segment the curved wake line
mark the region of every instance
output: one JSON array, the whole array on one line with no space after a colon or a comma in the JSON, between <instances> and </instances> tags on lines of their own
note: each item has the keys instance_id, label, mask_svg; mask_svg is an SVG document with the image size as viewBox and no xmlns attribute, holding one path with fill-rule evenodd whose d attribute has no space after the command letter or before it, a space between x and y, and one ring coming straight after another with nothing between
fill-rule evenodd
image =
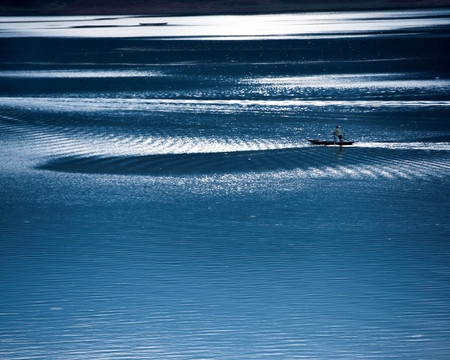
<instances>
[{"instance_id":1,"label":"curved wake line","mask_svg":"<svg viewBox=\"0 0 450 360\"><path fill-rule=\"evenodd\" d=\"M288 149L203 153L163 154L157 155L127 156L73 156L59 157L37 167L37 169L74 173L130 175L167 176L255 173L297 170L303 172L305 176L318 177L346 177L355 178L376 177L399 178L424 177L439 177L448 176L450 168L448 153L437 151L432 153L421 151L403 151L399 153L395 150L383 149L375 152L358 149L339 151L328 148L292 148Z\"/></svg>"},{"instance_id":2,"label":"curved wake line","mask_svg":"<svg viewBox=\"0 0 450 360\"><path fill-rule=\"evenodd\" d=\"M411 150L427 150L446 151L450 151L450 142L423 142L417 141L415 142L355 142L353 146L360 148L371 148L375 149L378 148L382 149Z\"/></svg>"},{"instance_id":3,"label":"curved wake line","mask_svg":"<svg viewBox=\"0 0 450 360\"><path fill-rule=\"evenodd\" d=\"M222 153L249 151L280 150L292 150L306 148L318 148L304 139L292 138L284 138L268 139L256 137L240 137L223 135L219 137L209 136L184 136L161 131L157 129L126 133L115 133L107 128L89 128L72 120L68 122L54 121L46 123L41 120L37 121L29 119L0 115L0 130L5 131L11 131L18 136L22 136L39 144L39 153L43 156L85 156L89 155L102 156L141 156L175 154ZM448 137L441 137L432 141L428 138L409 142L403 141L380 142L372 141L356 141L351 148L366 149L414 150L450 151L450 142ZM339 145L331 145L327 147L338 149Z\"/></svg>"}]
</instances>

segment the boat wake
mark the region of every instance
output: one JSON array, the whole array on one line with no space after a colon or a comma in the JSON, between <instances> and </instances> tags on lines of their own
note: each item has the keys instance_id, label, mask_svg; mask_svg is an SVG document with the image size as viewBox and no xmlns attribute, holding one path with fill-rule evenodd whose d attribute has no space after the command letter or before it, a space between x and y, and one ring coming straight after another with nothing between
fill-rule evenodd
<instances>
[{"instance_id":1,"label":"boat wake","mask_svg":"<svg viewBox=\"0 0 450 360\"><path fill-rule=\"evenodd\" d=\"M347 149L343 152L330 149L292 148L287 149L206 153L167 154L140 156L68 156L56 158L38 166L37 169L74 173L169 176L227 174L296 171L306 176L317 177L341 177L360 178L369 177L373 178L382 177L388 178L435 177L440 177L448 175L450 165L448 153L444 151L433 152L415 151L401 151L389 149Z\"/></svg>"},{"instance_id":2,"label":"boat wake","mask_svg":"<svg viewBox=\"0 0 450 360\"><path fill-rule=\"evenodd\" d=\"M31 150L35 161L33 165L35 169L69 173L159 176L201 176L235 174L279 172L291 172L304 177L359 178L383 178L444 177L448 176L450 165L450 145L447 138L424 142L370 142L356 141L354 145L349 147L330 146L322 147L311 145L305 140L294 140L282 137L258 137L258 133L242 135L214 128L200 136L182 123L172 128L166 123L148 123L125 122L121 119L80 117L63 118L59 115L31 116L14 112L0 116L0 128L14 134L14 139L23 138Z\"/></svg>"}]
</instances>

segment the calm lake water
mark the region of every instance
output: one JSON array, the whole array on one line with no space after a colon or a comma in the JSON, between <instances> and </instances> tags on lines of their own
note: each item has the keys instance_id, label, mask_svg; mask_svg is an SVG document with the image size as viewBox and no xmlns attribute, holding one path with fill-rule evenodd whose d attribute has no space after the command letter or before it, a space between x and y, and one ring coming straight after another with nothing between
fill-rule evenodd
<instances>
[{"instance_id":1,"label":"calm lake water","mask_svg":"<svg viewBox=\"0 0 450 360\"><path fill-rule=\"evenodd\" d=\"M427 359L450 359L450 190L450 10L435 10L240 16L156 17L0 17L0 203L0 359ZM354 147L311 146L306 139L333 139L331 133L337 125Z\"/></svg>"}]
</instances>

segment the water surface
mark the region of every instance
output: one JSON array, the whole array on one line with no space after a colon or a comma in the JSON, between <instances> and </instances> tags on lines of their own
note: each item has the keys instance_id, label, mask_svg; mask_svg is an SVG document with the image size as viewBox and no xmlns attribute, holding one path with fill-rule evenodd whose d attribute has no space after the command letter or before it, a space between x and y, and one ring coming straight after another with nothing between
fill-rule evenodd
<instances>
[{"instance_id":1,"label":"water surface","mask_svg":"<svg viewBox=\"0 0 450 360\"><path fill-rule=\"evenodd\" d=\"M7 17L0 20L0 118L1 243L0 280L0 357L7 359L416 359L446 359L450 356L449 267L449 186L450 152L449 10L434 10L200 17ZM308 138L330 139L336 124L355 145L351 147L315 147L306 142Z\"/></svg>"}]
</instances>

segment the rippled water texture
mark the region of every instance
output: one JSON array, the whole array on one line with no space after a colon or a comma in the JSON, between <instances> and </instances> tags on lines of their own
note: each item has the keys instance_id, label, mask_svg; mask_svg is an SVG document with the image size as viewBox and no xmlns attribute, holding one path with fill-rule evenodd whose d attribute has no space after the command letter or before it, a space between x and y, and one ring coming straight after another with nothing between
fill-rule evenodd
<instances>
[{"instance_id":1,"label":"rippled water texture","mask_svg":"<svg viewBox=\"0 0 450 360\"><path fill-rule=\"evenodd\" d=\"M19 359L446 359L450 358L449 264L450 78L449 63L450 10L178 17L0 17L0 199L3 207L0 216L0 359ZM334 140L331 133L338 124L353 146L312 146L306 139Z\"/></svg>"}]
</instances>

